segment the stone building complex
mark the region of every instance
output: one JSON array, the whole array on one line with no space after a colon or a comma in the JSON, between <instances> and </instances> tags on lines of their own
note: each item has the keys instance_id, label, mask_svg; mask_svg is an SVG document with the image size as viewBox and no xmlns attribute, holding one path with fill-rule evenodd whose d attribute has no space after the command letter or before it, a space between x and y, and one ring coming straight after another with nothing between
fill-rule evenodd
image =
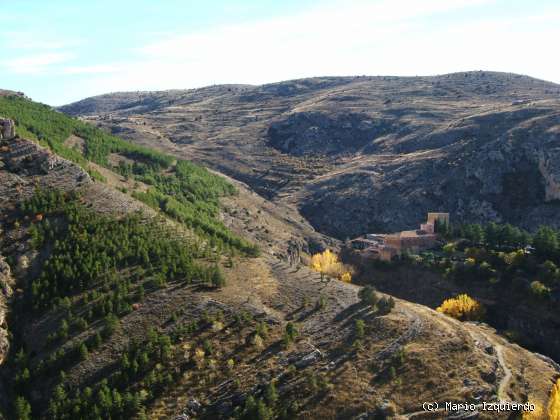
<instances>
[{"instance_id":1,"label":"stone building complex","mask_svg":"<svg viewBox=\"0 0 560 420\"><path fill-rule=\"evenodd\" d=\"M421 224L419 229L403 231L389 234L367 234L362 237L351 240L350 244L353 249L365 258L377 259L385 261L391 261L395 256L400 256L404 253L417 253L435 247L438 242L438 236L436 229L436 224L449 224L449 213L434 213L430 212L427 217L427 221Z\"/></svg>"}]
</instances>

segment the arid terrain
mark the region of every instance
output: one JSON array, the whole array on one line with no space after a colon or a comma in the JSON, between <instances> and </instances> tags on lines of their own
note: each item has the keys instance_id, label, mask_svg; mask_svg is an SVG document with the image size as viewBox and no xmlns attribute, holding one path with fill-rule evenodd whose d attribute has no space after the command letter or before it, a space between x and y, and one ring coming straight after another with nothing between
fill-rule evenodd
<instances>
[{"instance_id":1,"label":"arid terrain","mask_svg":"<svg viewBox=\"0 0 560 420\"><path fill-rule=\"evenodd\" d=\"M234 85L215 86L193 90L117 93L90 98L59 108L63 112L82 117L128 139L200 162L245 183L265 198L294 207L320 232L342 239L373 231L388 231L406 228L421 220L427 211L449 211L456 221L509 222L532 230L541 223L556 225L560 192L557 142L560 135L560 85L514 74L478 71L430 77L371 77L303 79L260 86Z\"/></svg>"},{"instance_id":2,"label":"arid terrain","mask_svg":"<svg viewBox=\"0 0 560 420\"><path fill-rule=\"evenodd\" d=\"M187 91L120 93L86 99L59 109L81 119L75 120L1 90L0 117L16 118L16 138L1 139L0 165L0 413L14 413L14 397L23 394L33 409L33 418L100 418L100 412L133 413L132 418L299 418L303 419L436 418L510 418L510 413L482 412L481 402L503 401L530 402L546 407L560 368L554 360L516 345L485 323L459 321L411 300L396 298L393 310L383 311L360 298L361 286L322 276L308 267L310 255L327 248L338 250L344 238L376 230L385 231L413 226L430 210L445 210L461 221L507 221L528 227L541 221L558 226L558 137L560 133L560 86L522 76L483 71L432 77L402 78L387 77L315 78L262 86L226 85ZM34 286L43 271L56 271L62 260L44 264L66 238L48 236L49 229L63 228L76 220L75 208L114 232L132 216L137 226L154 226L154 242L189 251L197 268L191 280L170 274L162 279L155 261L167 263L163 274L175 271L178 261L165 261L158 252L134 249L89 286L60 268L60 276L72 278L70 292ZM63 198L78 197L69 209L60 200L55 208L39 191L59 191ZM201 194L198 185L219 189L225 179L236 191L215 196ZM474 403L475 412L441 410L446 401ZM136 345L155 351L131 373ZM223 273L225 285L201 281L206 269ZM122 142L82 124L84 120L131 142ZM76 235L78 240L93 235L98 225L93 223ZM174 185L180 181L190 190L183 203ZM51 143L41 120L58 126ZM422 402L439 402L436 412L423 411ZM188 166L182 159L209 166L210 172ZM43 206L39 213L28 204L31 197ZM50 305L30 307L52 295ZM178 212L192 202L196 212ZM109 329L113 309L119 321ZM134 237L122 242L133 247ZM215 198L220 210L212 213ZM164 152L165 156L136 145Z\"/></svg>"},{"instance_id":3,"label":"arid terrain","mask_svg":"<svg viewBox=\"0 0 560 420\"><path fill-rule=\"evenodd\" d=\"M206 373L194 369L149 408L148 415L152 418L167 418L181 413L193 399L202 403L205 415L226 415L236 400L249 393L259 393L264 385L275 379L282 398L293 398L301 407L300 418L351 418L366 415L380 408L390 414L395 411L407 418L423 418L420 401L519 400L546 401L551 381L559 372L556 364L508 342L483 325L462 323L418 305L399 300L390 315L378 316L359 303L358 287L333 280L323 280L304 266L290 266L285 259L272 252L255 259L236 259L233 267L225 270L229 284L220 291L215 292L172 283L162 289L149 293L142 307L123 318L121 329L85 362L76 364L66 374L67 381L74 385L90 382L119 357L119 349L132 337L138 336L148 326L170 328L168 319L178 308L185 319L201 316L204 311L222 311L226 317L224 330L202 332L218 349L214 362L220 364L233 357L238 363L224 378L220 372ZM127 196L106 186L94 183L78 168L69 163L67 169L39 176L15 175L9 167L0 170L2 193L8 210L20 200L32 194L37 183L82 191L87 204L102 212L117 215L143 207L148 215L153 213ZM13 286L20 288L33 264L33 257L24 240L25 234L4 221L8 214L1 213L4 227L2 252L21 262L24 255L31 256L28 267L14 273ZM270 327L263 347L245 344L251 329L235 332L229 324L230 314L245 310ZM232 227L244 225L245 212L263 213L269 205L258 198L249 199L252 193L242 189L238 199L224 203ZM29 340L29 347L42 342L56 313L44 317L17 322L29 322L24 340ZM299 326L300 335L291 349L283 350L278 341L280 332L289 320ZM353 346L354 319L365 319L368 333L359 347ZM292 222L287 216L266 225L276 234L293 231ZM28 152L37 163L46 157L45 152L30 143ZM397 363L397 378L388 378L388 369L401 353L405 360ZM319 376L326 386L316 391L308 380L315 375ZM269 239L272 250L286 239L273 234ZM187 340L180 345L188 350L192 344ZM317 299L324 299L324 306L317 308ZM236 378L241 381L241 387L235 386ZM207 382L199 382L202 374Z\"/></svg>"}]
</instances>

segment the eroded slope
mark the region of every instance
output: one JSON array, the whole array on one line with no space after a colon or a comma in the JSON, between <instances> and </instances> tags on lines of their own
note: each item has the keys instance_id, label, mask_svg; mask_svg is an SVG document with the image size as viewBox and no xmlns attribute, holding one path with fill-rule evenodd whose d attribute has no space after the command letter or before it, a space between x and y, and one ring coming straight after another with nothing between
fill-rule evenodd
<instances>
[{"instance_id":1,"label":"eroded slope","mask_svg":"<svg viewBox=\"0 0 560 420\"><path fill-rule=\"evenodd\" d=\"M468 72L431 77L374 77L305 79L260 86L217 86L195 90L105 95L62 107L64 112L83 116L140 144L148 145L202 162L247 184L261 195L296 207L320 232L343 239L369 231L387 231L403 229L415 224L429 210L449 211L457 221L504 221L531 228L541 223L557 225L559 182L557 141L560 134L559 85L514 74L487 72Z\"/></svg>"},{"instance_id":2,"label":"eroded slope","mask_svg":"<svg viewBox=\"0 0 560 420\"><path fill-rule=\"evenodd\" d=\"M99 303L89 290L87 301L83 294L71 295L69 302L36 312L25 306L26 296L37 274L42 258L50 253L49 247L35 249L30 231L39 218L20 219L21 201L34 195L37 187L80 192L80 205L119 220L141 209L147 224L157 214L131 197L92 180L77 166L62 159L53 167L41 168L41 162L54 158L46 150L26 140L16 139L9 152L3 151L0 172L3 201L0 214L3 230L0 252L13 262L17 292L11 304L20 317L9 319L18 340L14 353L23 351L32 377L16 381L15 391L25 382L35 417L86 418L112 410L128 417L145 411L150 419L186 415L202 418L224 418L250 411L249 397L260 399L273 416L347 418L378 413L418 416L421 401L512 399L522 401L529 399L546 403L551 382L559 373L554 363L510 344L485 327L451 320L426 308L399 300L391 313L385 315L362 304L358 297L359 287L333 280L325 280L300 264L288 264L278 245L288 237L279 237L271 250L256 258L240 256L218 260L228 283L219 290L173 278L153 288L153 273L132 267L132 277L121 271L116 291L127 286L139 300L138 285L147 280L143 298L131 310L120 313L118 328L96 345L96 331L104 335L108 325L87 313ZM259 215L269 204L258 200L246 201L242 198L228 198L225 223L242 231L248 216L238 204ZM287 211L283 220L279 212L271 228L288 232L306 230ZM90 322L60 335L68 313ZM22 359L3 366L2 380L14 381ZM284 344L287 324L291 322L298 332L291 343ZM354 320L365 321L365 335L358 338ZM143 354L133 342L140 343L154 361L142 363ZM166 221L180 239L183 235L181 225ZM44 213L41 219L55 222L59 216ZM17 144L21 163L17 165L12 161ZM107 399L103 378L113 390ZM57 355L62 351L70 352L70 359ZM80 343L87 343L87 353L83 354ZM132 373L138 359L140 372ZM80 355L73 359L74 348ZM134 412L137 403L143 409ZM122 397L122 407L115 404Z\"/></svg>"}]
</instances>

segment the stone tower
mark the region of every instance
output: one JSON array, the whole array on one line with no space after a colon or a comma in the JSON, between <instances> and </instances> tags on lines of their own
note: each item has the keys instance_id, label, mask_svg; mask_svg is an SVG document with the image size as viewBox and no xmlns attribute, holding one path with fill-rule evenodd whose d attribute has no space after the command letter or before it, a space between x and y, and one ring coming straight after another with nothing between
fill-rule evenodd
<instances>
[{"instance_id":1,"label":"stone tower","mask_svg":"<svg viewBox=\"0 0 560 420\"><path fill-rule=\"evenodd\" d=\"M0 118L0 140L4 139L5 140L10 140L14 138L15 136L15 124L13 120Z\"/></svg>"}]
</instances>

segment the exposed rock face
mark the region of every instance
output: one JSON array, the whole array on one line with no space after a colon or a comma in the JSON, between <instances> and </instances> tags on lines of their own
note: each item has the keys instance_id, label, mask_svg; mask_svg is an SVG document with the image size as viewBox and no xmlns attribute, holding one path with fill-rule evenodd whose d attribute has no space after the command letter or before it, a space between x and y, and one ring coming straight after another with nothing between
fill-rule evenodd
<instances>
[{"instance_id":1,"label":"exposed rock face","mask_svg":"<svg viewBox=\"0 0 560 420\"><path fill-rule=\"evenodd\" d=\"M97 188L88 173L77 165L62 158L57 158L57 164L51 170L47 164L54 156L50 151L30 141L17 137L6 144L6 140L0 143L0 243L18 244L15 238L2 237L2 218L8 217L15 208L14 203L24 200L32 196L37 188L42 189L54 188L64 191L73 190L82 187ZM29 268L34 269L33 265L35 253L30 252L21 257L25 250L17 249L17 256L14 260L14 275ZM102 205L119 203L118 199L107 194L98 194L95 199ZM4 255L14 256L11 252Z\"/></svg>"},{"instance_id":2,"label":"exposed rock face","mask_svg":"<svg viewBox=\"0 0 560 420\"><path fill-rule=\"evenodd\" d=\"M560 149L549 150L547 154L539 157L539 170L545 182L545 201L550 202L556 200L560 200Z\"/></svg>"},{"instance_id":3,"label":"exposed rock face","mask_svg":"<svg viewBox=\"0 0 560 420\"><path fill-rule=\"evenodd\" d=\"M412 225L427 211L449 211L455 221L485 222L493 221L514 223L531 230L544 223L560 226L558 217L560 192L560 150L558 144L560 137L557 130L560 125L560 115L555 108L534 105L532 109L514 110L487 114L476 118L475 122L467 120L457 127L471 126L471 133L462 140L452 141L447 147L397 155L375 156L363 158L369 163L353 167L333 176L318 180L307 188L307 193L301 205L302 214L315 223L317 230L339 237L352 236L368 231L398 230Z\"/></svg>"},{"instance_id":4,"label":"exposed rock face","mask_svg":"<svg viewBox=\"0 0 560 420\"><path fill-rule=\"evenodd\" d=\"M13 120L7 119L0 119L0 140L4 139L6 140L10 140L14 138L15 136L15 125Z\"/></svg>"},{"instance_id":5,"label":"exposed rock face","mask_svg":"<svg viewBox=\"0 0 560 420\"><path fill-rule=\"evenodd\" d=\"M8 309L8 302L13 293L12 291L15 283L9 266L2 255L0 253L0 366L3 364L8 356L10 347L9 337L7 321ZM2 411L10 402L7 398L8 393L6 392L5 385L2 378L0 378L0 419L4 419ZM2 235L2 231L0 227L0 236Z\"/></svg>"},{"instance_id":6,"label":"exposed rock face","mask_svg":"<svg viewBox=\"0 0 560 420\"><path fill-rule=\"evenodd\" d=\"M75 164L65 159L58 157L48 150L40 146L33 142L19 138L14 138L0 153L0 160L11 173L30 176L45 175L41 180L47 179L52 186L65 190L74 187L78 184L86 184L92 182L90 176L81 168Z\"/></svg>"},{"instance_id":7,"label":"exposed rock face","mask_svg":"<svg viewBox=\"0 0 560 420\"><path fill-rule=\"evenodd\" d=\"M370 143L374 139L385 134L391 130L391 120L372 120L368 115L351 113L344 113L337 115L330 115L325 113L311 112L293 113L285 120L271 124L268 133L271 145L284 152L298 156L309 155L337 155L354 153ZM375 147L369 147L370 151Z\"/></svg>"},{"instance_id":8,"label":"exposed rock face","mask_svg":"<svg viewBox=\"0 0 560 420\"><path fill-rule=\"evenodd\" d=\"M6 320L8 307L7 302L12 294L12 289L14 282L9 265L5 262L4 257L0 255L0 366L8 355L9 347L7 321Z\"/></svg>"}]
</instances>

